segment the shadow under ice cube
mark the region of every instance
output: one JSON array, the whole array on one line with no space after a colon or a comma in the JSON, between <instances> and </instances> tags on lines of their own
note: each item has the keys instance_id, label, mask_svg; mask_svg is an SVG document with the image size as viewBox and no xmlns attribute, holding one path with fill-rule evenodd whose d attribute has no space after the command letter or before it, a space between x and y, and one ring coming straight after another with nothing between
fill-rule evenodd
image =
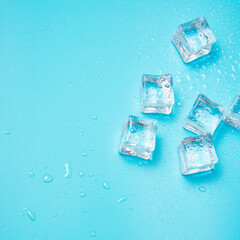
<instances>
[{"instance_id":1,"label":"shadow under ice cube","mask_svg":"<svg viewBox=\"0 0 240 240\"><path fill-rule=\"evenodd\" d=\"M192 61L196 59L209 53L211 49L212 45L212 44L216 42L216 38L215 36L209 27L207 20L203 17L199 17L189 22L183 24L179 26L177 30L172 39L172 41L178 50L184 62L187 63Z\"/></svg>"},{"instance_id":2,"label":"shadow under ice cube","mask_svg":"<svg viewBox=\"0 0 240 240\"><path fill-rule=\"evenodd\" d=\"M218 160L213 144L211 135L202 135L196 137L183 139L178 149L178 152L180 157L181 167L181 171L183 175L185 175L206 171L211 170L218 161Z\"/></svg>"},{"instance_id":3,"label":"shadow under ice cube","mask_svg":"<svg viewBox=\"0 0 240 240\"><path fill-rule=\"evenodd\" d=\"M137 117L133 116L129 116L128 121L123 127L120 145L119 151L121 154L130 155L145 159L151 159L152 152L154 151L155 147L156 135L157 127L157 123L155 120L151 120L141 119Z\"/></svg>"},{"instance_id":4,"label":"shadow under ice cube","mask_svg":"<svg viewBox=\"0 0 240 240\"><path fill-rule=\"evenodd\" d=\"M169 114L171 113L174 102L174 94L172 76L169 74L165 75L144 75L142 76L141 97L141 111L144 113L158 113Z\"/></svg>"},{"instance_id":5,"label":"shadow under ice cube","mask_svg":"<svg viewBox=\"0 0 240 240\"><path fill-rule=\"evenodd\" d=\"M224 107L213 102L203 94L200 94L197 98L192 109L187 118L184 125L184 128L199 135L204 134L209 134L213 135L213 134L221 121L223 117L224 111Z\"/></svg>"},{"instance_id":6,"label":"shadow under ice cube","mask_svg":"<svg viewBox=\"0 0 240 240\"><path fill-rule=\"evenodd\" d=\"M238 129L239 131L240 129L240 92L235 99L228 112L225 118L224 119L225 122Z\"/></svg>"}]
</instances>

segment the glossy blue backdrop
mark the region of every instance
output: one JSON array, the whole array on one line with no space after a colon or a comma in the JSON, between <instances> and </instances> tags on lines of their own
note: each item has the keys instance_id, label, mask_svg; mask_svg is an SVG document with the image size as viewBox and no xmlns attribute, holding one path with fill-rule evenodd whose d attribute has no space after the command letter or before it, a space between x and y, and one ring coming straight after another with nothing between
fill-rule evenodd
<instances>
[{"instance_id":1,"label":"glossy blue backdrop","mask_svg":"<svg viewBox=\"0 0 240 240\"><path fill-rule=\"evenodd\" d=\"M216 102L229 107L235 96L240 90L240 2L219 0L175 1L146 1L48 0L0 0L0 159L0 240L57 239L139 240L180 239L240 239L240 132L224 123L214 140L219 162L209 175L183 177L180 172L177 148L182 138L193 135L182 128L183 122L198 94L203 93ZM118 146L122 126L129 114L158 119L159 127L156 151L152 162L144 162L119 155ZM209 56L186 65L170 41L179 24L193 19L205 15L218 40ZM152 74L169 73L173 75L176 97L174 112L171 116L140 114L139 88L141 76L145 73ZM48 184L43 181L43 174L50 174L54 180ZM70 171L66 175L66 163Z\"/></svg>"}]
</instances>

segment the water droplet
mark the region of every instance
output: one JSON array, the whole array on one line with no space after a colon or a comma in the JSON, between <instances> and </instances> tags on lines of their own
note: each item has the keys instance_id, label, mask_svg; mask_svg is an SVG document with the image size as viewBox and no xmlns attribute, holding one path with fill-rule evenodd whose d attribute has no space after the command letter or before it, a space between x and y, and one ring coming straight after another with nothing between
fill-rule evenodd
<instances>
[{"instance_id":1,"label":"water droplet","mask_svg":"<svg viewBox=\"0 0 240 240\"><path fill-rule=\"evenodd\" d=\"M72 174L72 168L71 163L67 161L65 165L64 164L65 168L65 173L64 177L67 178L71 178Z\"/></svg>"},{"instance_id":2,"label":"water droplet","mask_svg":"<svg viewBox=\"0 0 240 240\"><path fill-rule=\"evenodd\" d=\"M81 176L79 177L82 177L86 174L84 172L80 171L79 175Z\"/></svg>"},{"instance_id":3,"label":"water droplet","mask_svg":"<svg viewBox=\"0 0 240 240\"><path fill-rule=\"evenodd\" d=\"M92 232L91 235L91 237L96 237L96 233L94 232Z\"/></svg>"},{"instance_id":4,"label":"water droplet","mask_svg":"<svg viewBox=\"0 0 240 240\"><path fill-rule=\"evenodd\" d=\"M240 178L238 180L240 183Z\"/></svg>"},{"instance_id":5,"label":"water droplet","mask_svg":"<svg viewBox=\"0 0 240 240\"><path fill-rule=\"evenodd\" d=\"M91 171L89 174L89 177L93 177L94 175Z\"/></svg>"},{"instance_id":6,"label":"water droplet","mask_svg":"<svg viewBox=\"0 0 240 240\"><path fill-rule=\"evenodd\" d=\"M34 177L35 176L35 172L31 171L30 170L29 175L30 177Z\"/></svg>"},{"instance_id":7,"label":"water droplet","mask_svg":"<svg viewBox=\"0 0 240 240\"><path fill-rule=\"evenodd\" d=\"M81 131L80 136L84 136L84 133L82 132Z\"/></svg>"},{"instance_id":8,"label":"water droplet","mask_svg":"<svg viewBox=\"0 0 240 240\"><path fill-rule=\"evenodd\" d=\"M95 149L96 148L92 147L91 146L90 151L94 151Z\"/></svg>"},{"instance_id":9,"label":"water droplet","mask_svg":"<svg viewBox=\"0 0 240 240\"><path fill-rule=\"evenodd\" d=\"M48 167L48 165L46 164L42 167L45 169L49 168Z\"/></svg>"},{"instance_id":10,"label":"water droplet","mask_svg":"<svg viewBox=\"0 0 240 240\"><path fill-rule=\"evenodd\" d=\"M80 197L86 197L86 193L85 192L81 192L80 195Z\"/></svg>"},{"instance_id":11,"label":"water droplet","mask_svg":"<svg viewBox=\"0 0 240 240\"><path fill-rule=\"evenodd\" d=\"M92 115L92 119L95 120L97 120L97 116L96 115Z\"/></svg>"},{"instance_id":12,"label":"water droplet","mask_svg":"<svg viewBox=\"0 0 240 240\"><path fill-rule=\"evenodd\" d=\"M55 195L56 200L57 199L61 197L59 195Z\"/></svg>"},{"instance_id":13,"label":"water droplet","mask_svg":"<svg viewBox=\"0 0 240 240\"><path fill-rule=\"evenodd\" d=\"M49 174L44 174L43 177L43 182L48 183L52 182L53 181L53 177Z\"/></svg>"},{"instance_id":14,"label":"water droplet","mask_svg":"<svg viewBox=\"0 0 240 240\"><path fill-rule=\"evenodd\" d=\"M222 180L225 182L227 182L227 179L225 178Z\"/></svg>"},{"instance_id":15,"label":"water droplet","mask_svg":"<svg viewBox=\"0 0 240 240\"><path fill-rule=\"evenodd\" d=\"M143 161L139 161L138 164L139 166L143 166Z\"/></svg>"},{"instance_id":16,"label":"water droplet","mask_svg":"<svg viewBox=\"0 0 240 240\"><path fill-rule=\"evenodd\" d=\"M82 152L81 154L83 157L87 157L87 153L86 152Z\"/></svg>"},{"instance_id":17,"label":"water droplet","mask_svg":"<svg viewBox=\"0 0 240 240\"><path fill-rule=\"evenodd\" d=\"M101 194L100 199L104 199L104 196L102 195Z\"/></svg>"},{"instance_id":18,"label":"water droplet","mask_svg":"<svg viewBox=\"0 0 240 240\"><path fill-rule=\"evenodd\" d=\"M162 123L163 126L166 126L166 123Z\"/></svg>"},{"instance_id":19,"label":"water droplet","mask_svg":"<svg viewBox=\"0 0 240 240\"><path fill-rule=\"evenodd\" d=\"M126 196L121 196L119 200L117 201L120 203L127 201L128 197Z\"/></svg>"},{"instance_id":20,"label":"water droplet","mask_svg":"<svg viewBox=\"0 0 240 240\"><path fill-rule=\"evenodd\" d=\"M11 134L11 130L4 130L4 134L9 135Z\"/></svg>"},{"instance_id":21,"label":"water droplet","mask_svg":"<svg viewBox=\"0 0 240 240\"><path fill-rule=\"evenodd\" d=\"M55 217L59 216L55 213L52 215Z\"/></svg>"},{"instance_id":22,"label":"water droplet","mask_svg":"<svg viewBox=\"0 0 240 240\"><path fill-rule=\"evenodd\" d=\"M82 210L85 214L87 211L84 207Z\"/></svg>"},{"instance_id":23,"label":"water droplet","mask_svg":"<svg viewBox=\"0 0 240 240\"><path fill-rule=\"evenodd\" d=\"M72 80L69 80L68 83L71 84L72 82Z\"/></svg>"},{"instance_id":24,"label":"water droplet","mask_svg":"<svg viewBox=\"0 0 240 240\"><path fill-rule=\"evenodd\" d=\"M137 131L135 127L131 127L130 130L131 133L135 133Z\"/></svg>"},{"instance_id":25,"label":"water droplet","mask_svg":"<svg viewBox=\"0 0 240 240\"><path fill-rule=\"evenodd\" d=\"M199 191L202 192L206 192L206 187L202 186L200 188L199 186Z\"/></svg>"},{"instance_id":26,"label":"water droplet","mask_svg":"<svg viewBox=\"0 0 240 240\"><path fill-rule=\"evenodd\" d=\"M106 182L103 182L102 185L104 189L109 190L110 189L110 185Z\"/></svg>"},{"instance_id":27,"label":"water droplet","mask_svg":"<svg viewBox=\"0 0 240 240\"><path fill-rule=\"evenodd\" d=\"M27 208L24 209L27 211L27 214L29 218L32 222L36 221L36 213Z\"/></svg>"},{"instance_id":28,"label":"water droplet","mask_svg":"<svg viewBox=\"0 0 240 240\"><path fill-rule=\"evenodd\" d=\"M112 85L116 85L116 82L112 82Z\"/></svg>"}]
</instances>

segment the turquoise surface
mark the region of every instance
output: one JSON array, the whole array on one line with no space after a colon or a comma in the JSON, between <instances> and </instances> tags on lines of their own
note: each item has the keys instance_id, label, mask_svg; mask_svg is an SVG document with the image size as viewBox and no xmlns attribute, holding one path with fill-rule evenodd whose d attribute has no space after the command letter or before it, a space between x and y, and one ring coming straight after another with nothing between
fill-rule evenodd
<instances>
[{"instance_id":1,"label":"turquoise surface","mask_svg":"<svg viewBox=\"0 0 240 240\"><path fill-rule=\"evenodd\" d=\"M0 240L54 239L144 240L175 239L240 239L240 132L224 123L214 140L219 161L212 173L202 176L181 176L177 148L182 138L193 135L181 127L199 92L205 94L212 100L229 108L240 87L240 1L186 1L108 1L52 0L18 1L0 0L0 144L1 153L0 182ZM118 148L122 126L130 114L157 119L159 126L156 151L151 163L119 155ZM185 65L170 40L178 25L200 16L205 16L218 39L209 56ZM139 92L141 77L144 73L149 74L172 73L176 97L173 114L169 116L140 114ZM50 174L54 179L47 184L43 181L44 174Z\"/></svg>"}]
</instances>

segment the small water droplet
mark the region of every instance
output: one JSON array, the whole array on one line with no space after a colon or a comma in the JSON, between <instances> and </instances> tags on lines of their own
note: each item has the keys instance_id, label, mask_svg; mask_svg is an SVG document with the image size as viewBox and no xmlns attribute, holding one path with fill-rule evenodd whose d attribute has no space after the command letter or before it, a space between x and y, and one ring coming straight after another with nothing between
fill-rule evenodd
<instances>
[{"instance_id":1,"label":"small water droplet","mask_svg":"<svg viewBox=\"0 0 240 240\"><path fill-rule=\"evenodd\" d=\"M138 164L139 166L143 166L143 161L139 161Z\"/></svg>"},{"instance_id":2,"label":"small water droplet","mask_svg":"<svg viewBox=\"0 0 240 240\"><path fill-rule=\"evenodd\" d=\"M55 198L58 199L61 197L59 195L55 195Z\"/></svg>"},{"instance_id":3,"label":"small water droplet","mask_svg":"<svg viewBox=\"0 0 240 240\"><path fill-rule=\"evenodd\" d=\"M97 120L97 116L96 115L92 115L92 119L95 120Z\"/></svg>"},{"instance_id":4,"label":"small water droplet","mask_svg":"<svg viewBox=\"0 0 240 240\"><path fill-rule=\"evenodd\" d=\"M86 152L82 152L81 154L83 157L87 157L87 153Z\"/></svg>"},{"instance_id":5,"label":"small water droplet","mask_svg":"<svg viewBox=\"0 0 240 240\"><path fill-rule=\"evenodd\" d=\"M104 189L109 190L110 189L110 185L106 182L103 182L102 185Z\"/></svg>"},{"instance_id":6,"label":"small water droplet","mask_svg":"<svg viewBox=\"0 0 240 240\"><path fill-rule=\"evenodd\" d=\"M80 171L79 175L81 176L79 177L82 177L86 174L84 172Z\"/></svg>"},{"instance_id":7,"label":"small water droplet","mask_svg":"<svg viewBox=\"0 0 240 240\"><path fill-rule=\"evenodd\" d=\"M92 147L91 146L90 151L94 151L95 149L96 148Z\"/></svg>"},{"instance_id":8,"label":"small water droplet","mask_svg":"<svg viewBox=\"0 0 240 240\"><path fill-rule=\"evenodd\" d=\"M72 82L72 80L69 80L68 83L71 84Z\"/></svg>"},{"instance_id":9,"label":"small water droplet","mask_svg":"<svg viewBox=\"0 0 240 240\"><path fill-rule=\"evenodd\" d=\"M52 182L53 181L53 177L49 174L44 174L43 177L43 182L48 183Z\"/></svg>"},{"instance_id":10,"label":"small water droplet","mask_svg":"<svg viewBox=\"0 0 240 240\"><path fill-rule=\"evenodd\" d=\"M116 82L112 82L112 85L116 85Z\"/></svg>"},{"instance_id":11,"label":"small water droplet","mask_svg":"<svg viewBox=\"0 0 240 240\"><path fill-rule=\"evenodd\" d=\"M26 211L29 218L32 222L36 221L36 213L27 208L25 208Z\"/></svg>"},{"instance_id":12,"label":"small water droplet","mask_svg":"<svg viewBox=\"0 0 240 240\"><path fill-rule=\"evenodd\" d=\"M85 214L87 211L84 207L82 210Z\"/></svg>"},{"instance_id":13,"label":"small water droplet","mask_svg":"<svg viewBox=\"0 0 240 240\"><path fill-rule=\"evenodd\" d=\"M80 195L80 197L86 197L86 193L85 192L81 192Z\"/></svg>"},{"instance_id":14,"label":"small water droplet","mask_svg":"<svg viewBox=\"0 0 240 240\"><path fill-rule=\"evenodd\" d=\"M71 163L67 161L65 165L64 164L65 168L65 173L64 177L67 178L71 178L72 174L72 168Z\"/></svg>"},{"instance_id":15,"label":"small water droplet","mask_svg":"<svg viewBox=\"0 0 240 240\"><path fill-rule=\"evenodd\" d=\"M94 175L91 171L89 174L89 177L93 177Z\"/></svg>"},{"instance_id":16,"label":"small water droplet","mask_svg":"<svg viewBox=\"0 0 240 240\"><path fill-rule=\"evenodd\" d=\"M48 165L46 164L42 167L45 169L49 168L48 167Z\"/></svg>"},{"instance_id":17,"label":"small water droplet","mask_svg":"<svg viewBox=\"0 0 240 240\"><path fill-rule=\"evenodd\" d=\"M127 201L128 197L126 196L121 196L119 200L117 201L120 203Z\"/></svg>"},{"instance_id":18,"label":"small water droplet","mask_svg":"<svg viewBox=\"0 0 240 240\"><path fill-rule=\"evenodd\" d=\"M4 130L4 134L9 135L11 134L11 130Z\"/></svg>"},{"instance_id":19,"label":"small water droplet","mask_svg":"<svg viewBox=\"0 0 240 240\"><path fill-rule=\"evenodd\" d=\"M35 176L35 172L31 171L30 170L29 175L30 177L34 177Z\"/></svg>"},{"instance_id":20,"label":"small water droplet","mask_svg":"<svg viewBox=\"0 0 240 240\"><path fill-rule=\"evenodd\" d=\"M166 123L162 123L163 126L166 126Z\"/></svg>"},{"instance_id":21,"label":"small water droplet","mask_svg":"<svg viewBox=\"0 0 240 240\"><path fill-rule=\"evenodd\" d=\"M92 232L91 235L91 237L96 237L96 233L94 232Z\"/></svg>"},{"instance_id":22,"label":"small water droplet","mask_svg":"<svg viewBox=\"0 0 240 240\"><path fill-rule=\"evenodd\" d=\"M80 136L84 136L84 133L82 132L81 131Z\"/></svg>"},{"instance_id":23,"label":"small water droplet","mask_svg":"<svg viewBox=\"0 0 240 240\"><path fill-rule=\"evenodd\" d=\"M104 196L102 195L101 194L100 199L104 199Z\"/></svg>"},{"instance_id":24,"label":"small water droplet","mask_svg":"<svg viewBox=\"0 0 240 240\"><path fill-rule=\"evenodd\" d=\"M202 192L206 192L206 187L202 186L200 188L199 186L199 191Z\"/></svg>"},{"instance_id":25,"label":"small water droplet","mask_svg":"<svg viewBox=\"0 0 240 240\"><path fill-rule=\"evenodd\" d=\"M227 182L227 179L225 178L222 180L225 182Z\"/></svg>"},{"instance_id":26,"label":"small water droplet","mask_svg":"<svg viewBox=\"0 0 240 240\"><path fill-rule=\"evenodd\" d=\"M59 215L55 213L54 212L53 216L56 217Z\"/></svg>"}]
</instances>

